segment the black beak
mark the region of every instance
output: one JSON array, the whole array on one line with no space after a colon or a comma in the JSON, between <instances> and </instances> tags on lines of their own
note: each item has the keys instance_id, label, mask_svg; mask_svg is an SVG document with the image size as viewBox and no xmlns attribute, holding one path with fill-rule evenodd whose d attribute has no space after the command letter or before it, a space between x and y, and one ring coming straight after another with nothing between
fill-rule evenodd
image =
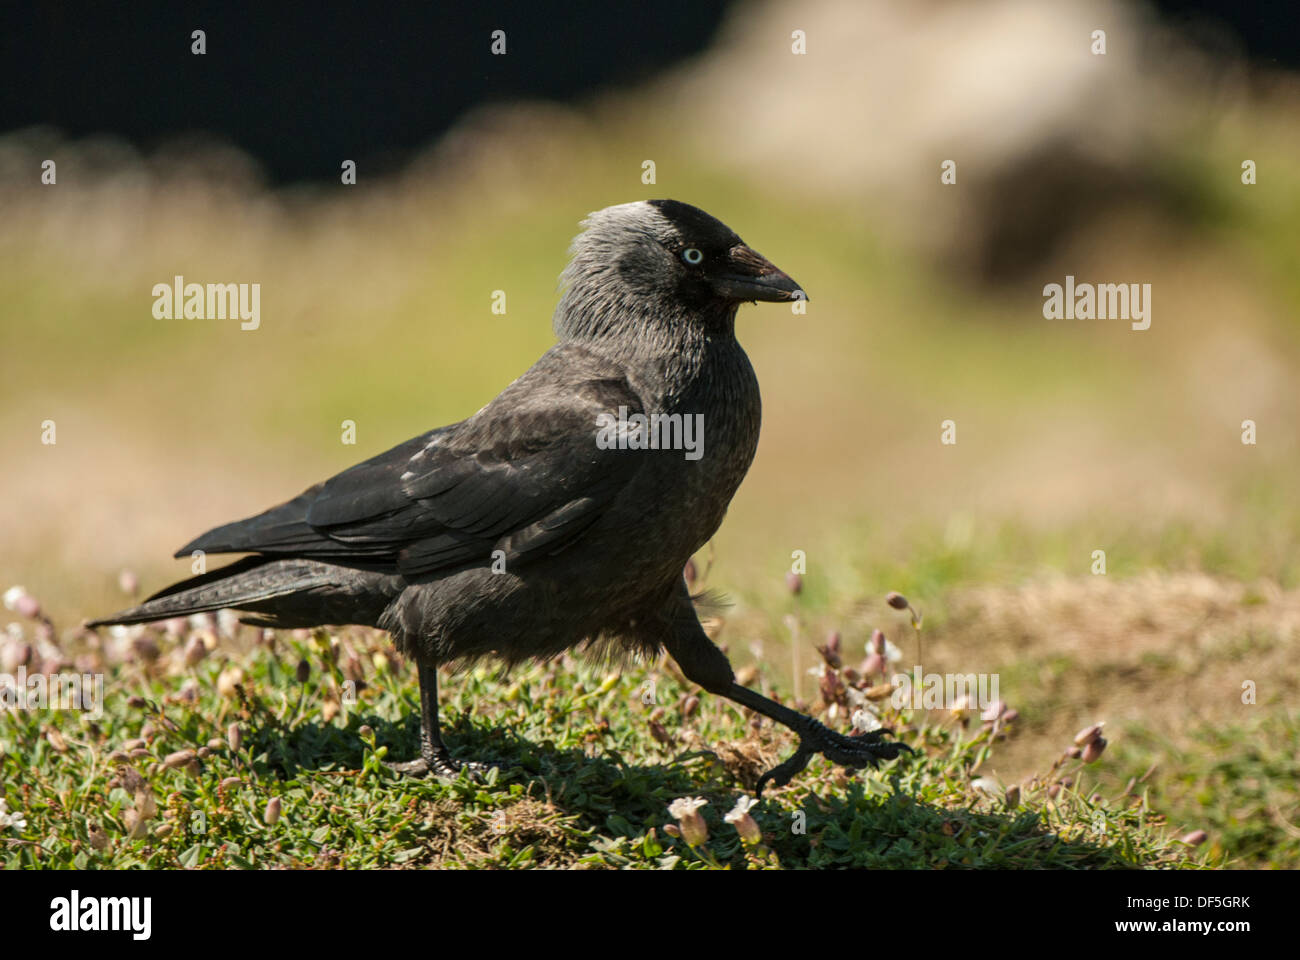
<instances>
[{"instance_id":1,"label":"black beak","mask_svg":"<svg viewBox=\"0 0 1300 960\"><path fill-rule=\"evenodd\" d=\"M711 288L720 296L732 300L782 302L807 298L797 283L765 258L744 244L738 244L729 251L723 272L710 278Z\"/></svg>"}]
</instances>

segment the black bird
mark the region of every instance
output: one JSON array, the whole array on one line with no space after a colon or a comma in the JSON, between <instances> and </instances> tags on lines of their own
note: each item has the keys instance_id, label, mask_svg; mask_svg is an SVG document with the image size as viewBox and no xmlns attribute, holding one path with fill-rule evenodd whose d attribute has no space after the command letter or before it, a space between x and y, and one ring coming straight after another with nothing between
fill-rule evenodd
<instances>
[{"instance_id":1,"label":"black bird","mask_svg":"<svg viewBox=\"0 0 1300 960\"><path fill-rule=\"evenodd\" d=\"M230 565L175 584L135 607L90 625L137 623L226 608L242 611L244 623L281 628L355 623L388 630L398 648L418 664L422 706L421 758L397 767L402 773L452 775L461 767L441 741L437 712L436 667L493 655L510 663L554 656L578 644L603 652L655 655L666 648L690 680L787 726L800 736L798 752L759 780L784 785L817 753L855 769L899 755L906 747L873 733L850 738L736 683L729 662L701 628L683 573L685 562L713 536L754 455L760 430L760 395L754 371L733 330L740 302L791 301L804 295L795 283L719 221L693 206L670 199L616 205L590 214L573 246L553 324L559 341L489 404L464 421L428 432L341 473L266 513L212 529L176 553L251 553Z\"/></svg>"}]
</instances>

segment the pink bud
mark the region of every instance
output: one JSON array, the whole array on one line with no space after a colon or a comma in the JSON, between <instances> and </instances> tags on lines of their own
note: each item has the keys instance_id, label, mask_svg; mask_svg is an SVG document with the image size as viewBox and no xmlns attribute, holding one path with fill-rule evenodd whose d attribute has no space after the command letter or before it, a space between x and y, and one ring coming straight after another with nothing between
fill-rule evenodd
<instances>
[{"instance_id":1,"label":"pink bud","mask_svg":"<svg viewBox=\"0 0 1300 960\"><path fill-rule=\"evenodd\" d=\"M888 605L897 610L904 610L908 608L909 604L905 596L895 591L892 591L887 594L885 599Z\"/></svg>"},{"instance_id":2,"label":"pink bud","mask_svg":"<svg viewBox=\"0 0 1300 960\"><path fill-rule=\"evenodd\" d=\"M207 654L207 648L201 637L197 636L193 636L188 642L184 651L184 661L187 666L194 666L202 660Z\"/></svg>"},{"instance_id":3,"label":"pink bud","mask_svg":"<svg viewBox=\"0 0 1300 960\"><path fill-rule=\"evenodd\" d=\"M40 605L38 601L29 594L24 593L18 596L15 600L13 608L20 616L34 619L40 614Z\"/></svg>"},{"instance_id":4,"label":"pink bud","mask_svg":"<svg viewBox=\"0 0 1300 960\"><path fill-rule=\"evenodd\" d=\"M1100 736L1104 723L1097 723L1085 728L1078 733L1074 739L1074 745L1081 747Z\"/></svg>"},{"instance_id":5,"label":"pink bud","mask_svg":"<svg viewBox=\"0 0 1300 960\"><path fill-rule=\"evenodd\" d=\"M796 595L801 594L803 585L803 579L801 575L793 572L787 572L785 576L786 585L791 594Z\"/></svg>"},{"instance_id":6,"label":"pink bud","mask_svg":"<svg viewBox=\"0 0 1300 960\"><path fill-rule=\"evenodd\" d=\"M1007 710L1005 702L999 699L988 705L981 715L981 720L991 722L996 720Z\"/></svg>"},{"instance_id":7,"label":"pink bud","mask_svg":"<svg viewBox=\"0 0 1300 960\"><path fill-rule=\"evenodd\" d=\"M1090 741L1083 749L1082 754L1082 761L1085 763L1091 763L1096 761L1102 754L1107 744L1106 738L1100 736L1095 739Z\"/></svg>"}]
</instances>

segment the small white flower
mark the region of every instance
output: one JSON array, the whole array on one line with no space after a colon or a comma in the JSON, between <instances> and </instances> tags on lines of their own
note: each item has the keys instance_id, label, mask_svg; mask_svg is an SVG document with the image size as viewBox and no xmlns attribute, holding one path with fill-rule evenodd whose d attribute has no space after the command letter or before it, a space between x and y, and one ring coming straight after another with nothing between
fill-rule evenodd
<instances>
[{"instance_id":1,"label":"small white flower","mask_svg":"<svg viewBox=\"0 0 1300 960\"><path fill-rule=\"evenodd\" d=\"M27 822L21 813L8 813L7 802L0 798L0 829L11 827L17 831L20 831L26 828Z\"/></svg>"},{"instance_id":2,"label":"small white flower","mask_svg":"<svg viewBox=\"0 0 1300 960\"><path fill-rule=\"evenodd\" d=\"M696 813L699 809L708 804L707 798L678 798L669 805L668 811L671 816L677 819Z\"/></svg>"},{"instance_id":3,"label":"small white flower","mask_svg":"<svg viewBox=\"0 0 1300 960\"><path fill-rule=\"evenodd\" d=\"M678 798L671 803L668 808L670 815L677 819L681 837L692 847L707 843L708 837L707 825L698 810L709 802L703 798Z\"/></svg>"},{"instance_id":4,"label":"small white flower","mask_svg":"<svg viewBox=\"0 0 1300 960\"><path fill-rule=\"evenodd\" d=\"M10 610L14 610L18 602L23 596L27 595L26 588L15 584L3 593L3 602L5 607Z\"/></svg>"},{"instance_id":5,"label":"small white flower","mask_svg":"<svg viewBox=\"0 0 1300 960\"><path fill-rule=\"evenodd\" d=\"M728 823L735 823L739 821L744 817L748 816L750 809L758 803L757 799L743 795L738 798L736 803L732 810L724 815L724 821Z\"/></svg>"},{"instance_id":6,"label":"small white flower","mask_svg":"<svg viewBox=\"0 0 1300 960\"><path fill-rule=\"evenodd\" d=\"M852 718L855 729L861 730L865 732L871 732L881 728L882 724L874 712L867 709L859 709L854 712Z\"/></svg>"},{"instance_id":7,"label":"small white flower","mask_svg":"<svg viewBox=\"0 0 1300 960\"><path fill-rule=\"evenodd\" d=\"M234 635L240 626L239 620L239 616L234 610L228 609L222 609L217 612L218 628L219 632L224 636L230 637Z\"/></svg>"},{"instance_id":8,"label":"small white flower","mask_svg":"<svg viewBox=\"0 0 1300 960\"><path fill-rule=\"evenodd\" d=\"M886 638L885 643L885 658L887 662L891 663L900 662L903 658L903 654L901 650Z\"/></svg>"},{"instance_id":9,"label":"small white flower","mask_svg":"<svg viewBox=\"0 0 1300 960\"><path fill-rule=\"evenodd\" d=\"M761 843L762 837L761 828L749 813L750 809L758 803L757 799L741 795L738 799L734 808L724 816L724 821L733 825L744 843L751 846Z\"/></svg>"}]
</instances>

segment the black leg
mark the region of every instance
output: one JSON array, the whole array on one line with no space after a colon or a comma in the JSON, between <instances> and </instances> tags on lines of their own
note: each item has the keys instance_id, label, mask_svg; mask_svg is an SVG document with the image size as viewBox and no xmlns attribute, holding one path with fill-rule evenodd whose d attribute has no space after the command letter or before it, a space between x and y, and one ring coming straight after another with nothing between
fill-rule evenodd
<instances>
[{"instance_id":1,"label":"black leg","mask_svg":"<svg viewBox=\"0 0 1300 960\"><path fill-rule=\"evenodd\" d=\"M703 632L684 584L676 596L672 635L665 645L687 677L709 692L725 696L793 730L800 738L799 748L789 759L766 773L759 780L754 794L759 798L768 782L783 786L805 767L814 754L821 753L834 762L855 769L876 765L881 761L895 758L905 751L912 752L912 748L900 743L884 741L885 731L874 731L861 736L849 737L833 731L812 717L801 714L735 682L733 672L725 656Z\"/></svg>"},{"instance_id":2,"label":"black leg","mask_svg":"<svg viewBox=\"0 0 1300 960\"><path fill-rule=\"evenodd\" d=\"M418 671L421 699L421 758L409 762L386 764L390 769L397 773L415 777L422 777L431 773L436 776L454 778L462 768L468 768L473 774L485 771L492 765L479 763L463 763L452 758L441 738L438 717L437 668L419 664Z\"/></svg>"},{"instance_id":3,"label":"black leg","mask_svg":"<svg viewBox=\"0 0 1300 960\"><path fill-rule=\"evenodd\" d=\"M821 753L833 762L854 769L877 765L882 760L892 759L904 752L914 752L908 745L882 740L888 731L878 730L851 737L837 733L815 719L785 707L733 681L721 694L792 729L800 738L799 747L791 757L762 776L756 785L755 796L760 798L767 783L783 786L804 769L814 754Z\"/></svg>"}]
</instances>

